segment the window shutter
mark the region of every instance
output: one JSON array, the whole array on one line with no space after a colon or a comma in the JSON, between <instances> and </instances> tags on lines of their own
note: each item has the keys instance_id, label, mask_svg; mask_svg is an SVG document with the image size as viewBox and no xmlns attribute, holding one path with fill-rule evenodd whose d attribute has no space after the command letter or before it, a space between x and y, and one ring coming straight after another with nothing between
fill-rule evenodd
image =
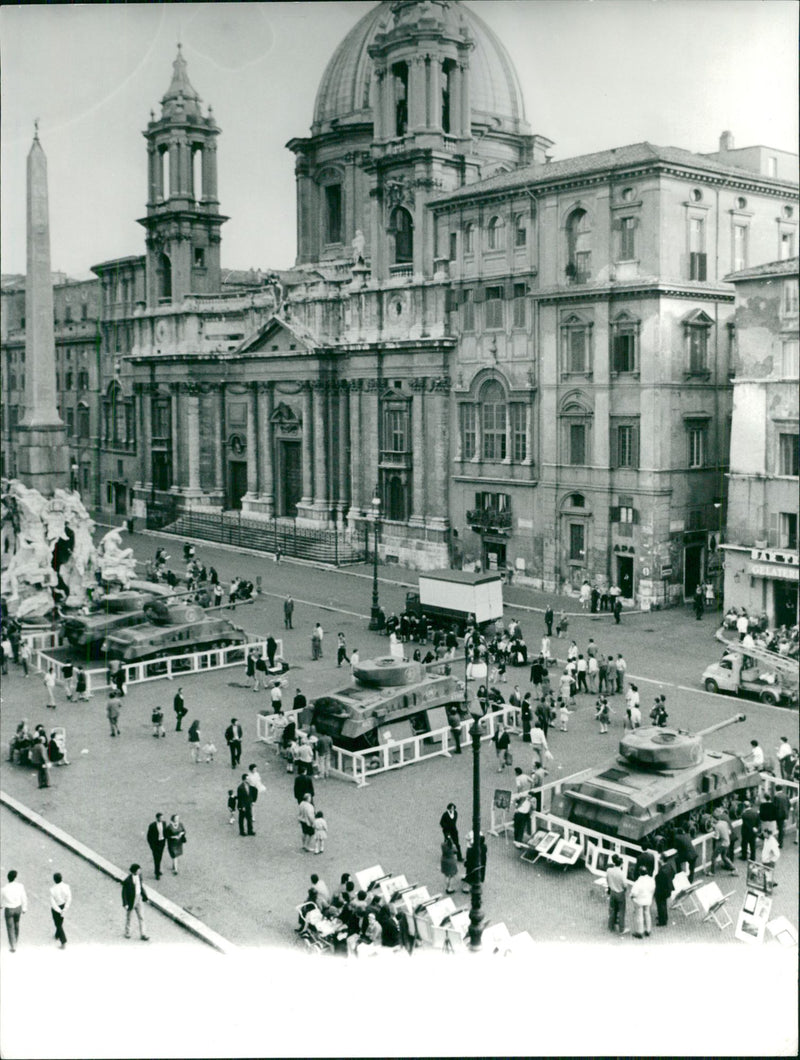
<instances>
[{"instance_id":1,"label":"window shutter","mask_svg":"<svg viewBox=\"0 0 800 1060\"><path fill-rule=\"evenodd\" d=\"M614 506L610 508L610 521L613 523L619 523L619 511L620 511L618 506Z\"/></svg>"},{"instance_id":2,"label":"window shutter","mask_svg":"<svg viewBox=\"0 0 800 1060\"><path fill-rule=\"evenodd\" d=\"M768 534L768 543L770 547L778 547L780 544L780 513L772 512L770 515L770 522Z\"/></svg>"},{"instance_id":3,"label":"window shutter","mask_svg":"<svg viewBox=\"0 0 800 1060\"><path fill-rule=\"evenodd\" d=\"M639 448L639 427L634 425L632 432L632 466L638 469L640 461Z\"/></svg>"},{"instance_id":4,"label":"window shutter","mask_svg":"<svg viewBox=\"0 0 800 1060\"><path fill-rule=\"evenodd\" d=\"M485 301L485 288L481 287L475 287L473 294L473 302L477 304Z\"/></svg>"},{"instance_id":5,"label":"window shutter","mask_svg":"<svg viewBox=\"0 0 800 1060\"><path fill-rule=\"evenodd\" d=\"M639 519L639 510L634 508L632 511L632 522L634 525L638 525L640 520Z\"/></svg>"},{"instance_id":6,"label":"window shutter","mask_svg":"<svg viewBox=\"0 0 800 1060\"><path fill-rule=\"evenodd\" d=\"M447 289L446 294L446 305L445 307L447 312L452 312L458 309L460 301L459 297L460 293L458 290L452 289Z\"/></svg>"},{"instance_id":7,"label":"window shutter","mask_svg":"<svg viewBox=\"0 0 800 1060\"><path fill-rule=\"evenodd\" d=\"M506 300L511 300L514 296L514 285L513 281L506 281L504 287L504 296Z\"/></svg>"},{"instance_id":8,"label":"window shutter","mask_svg":"<svg viewBox=\"0 0 800 1060\"><path fill-rule=\"evenodd\" d=\"M617 425L611 427L610 436L610 464L612 468L617 468L619 465L618 441L619 431Z\"/></svg>"}]
</instances>

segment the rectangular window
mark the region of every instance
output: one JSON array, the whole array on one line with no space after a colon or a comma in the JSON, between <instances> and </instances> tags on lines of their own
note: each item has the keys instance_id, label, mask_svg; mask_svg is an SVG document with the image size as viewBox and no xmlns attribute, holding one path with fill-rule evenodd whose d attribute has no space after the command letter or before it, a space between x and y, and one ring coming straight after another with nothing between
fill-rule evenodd
<instances>
[{"instance_id":1,"label":"rectangular window","mask_svg":"<svg viewBox=\"0 0 800 1060\"><path fill-rule=\"evenodd\" d=\"M787 316L798 316L799 287L798 279L784 281L783 288L783 305L782 303L783 314Z\"/></svg>"},{"instance_id":2,"label":"rectangular window","mask_svg":"<svg viewBox=\"0 0 800 1060\"><path fill-rule=\"evenodd\" d=\"M114 491L113 484L109 481L108 483L107 481L106 497L109 504L113 503L114 497Z\"/></svg>"},{"instance_id":3,"label":"rectangular window","mask_svg":"<svg viewBox=\"0 0 800 1060\"><path fill-rule=\"evenodd\" d=\"M518 464L527 459L526 406L519 403L509 405L509 411L511 422L512 444L512 460Z\"/></svg>"},{"instance_id":4,"label":"rectangular window","mask_svg":"<svg viewBox=\"0 0 800 1060\"><path fill-rule=\"evenodd\" d=\"M460 409L461 437L462 460L470 460L474 458L476 454L477 431L476 430L476 409L475 405L469 404L461 404Z\"/></svg>"},{"instance_id":5,"label":"rectangular window","mask_svg":"<svg viewBox=\"0 0 800 1060\"><path fill-rule=\"evenodd\" d=\"M569 463L572 465L584 465L586 462L586 424L569 424Z\"/></svg>"},{"instance_id":6,"label":"rectangular window","mask_svg":"<svg viewBox=\"0 0 800 1060\"><path fill-rule=\"evenodd\" d=\"M205 252L203 247L194 247L194 266L200 268L205 267Z\"/></svg>"},{"instance_id":7,"label":"rectangular window","mask_svg":"<svg viewBox=\"0 0 800 1060\"><path fill-rule=\"evenodd\" d=\"M66 428L68 436L73 436L75 424L74 412L74 408L66 408Z\"/></svg>"},{"instance_id":8,"label":"rectangular window","mask_svg":"<svg viewBox=\"0 0 800 1060\"><path fill-rule=\"evenodd\" d=\"M613 371L620 373L635 371L635 333L627 330L618 330L614 333L613 344Z\"/></svg>"},{"instance_id":9,"label":"rectangular window","mask_svg":"<svg viewBox=\"0 0 800 1060\"><path fill-rule=\"evenodd\" d=\"M798 536L797 532L798 524L798 516L796 512L782 512L780 515L780 536L779 547L793 550L797 548L798 542Z\"/></svg>"},{"instance_id":10,"label":"rectangular window","mask_svg":"<svg viewBox=\"0 0 800 1060\"><path fill-rule=\"evenodd\" d=\"M73 376L73 372L67 371L65 374L65 390L72 390L74 381Z\"/></svg>"},{"instance_id":11,"label":"rectangular window","mask_svg":"<svg viewBox=\"0 0 800 1060\"><path fill-rule=\"evenodd\" d=\"M483 402L482 410L483 459L493 461L501 461L506 459L506 407L505 402Z\"/></svg>"},{"instance_id":12,"label":"rectangular window","mask_svg":"<svg viewBox=\"0 0 800 1060\"><path fill-rule=\"evenodd\" d=\"M620 248L620 260L625 261L633 260L635 257L635 242L634 238L635 228L635 222L634 218L622 218L621 223Z\"/></svg>"},{"instance_id":13,"label":"rectangular window","mask_svg":"<svg viewBox=\"0 0 800 1060\"><path fill-rule=\"evenodd\" d=\"M503 288L499 286L486 288L485 301L485 327L487 330L492 329L500 329L504 327L503 310Z\"/></svg>"},{"instance_id":14,"label":"rectangular window","mask_svg":"<svg viewBox=\"0 0 800 1060\"><path fill-rule=\"evenodd\" d=\"M621 468L631 468L636 466L634 449L635 437L635 428L630 425L622 425L617 428L617 466Z\"/></svg>"},{"instance_id":15,"label":"rectangular window","mask_svg":"<svg viewBox=\"0 0 800 1060\"><path fill-rule=\"evenodd\" d=\"M780 260L787 260L793 257L795 252L794 249L794 233L784 233L781 235L780 256Z\"/></svg>"},{"instance_id":16,"label":"rectangular window","mask_svg":"<svg viewBox=\"0 0 800 1060\"><path fill-rule=\"evenodd\" d=\"M734 241L733 250L733 268L735 272L747 268L748 254L748 229L746 225L736 224L733 230Z\"/></svg>"},{"instance_id":17,"label":"rectangular window","mask_svg":"<svg viewBox=\"0 0 800 1060\"><path fill-rule=\"evenodd\" d=\"M569 523L569 544L570 552L569 557L571 561L579 562L583 562L585 558L585 527L583 523Z\"/></svg>"},{"instance_id":18,"label":"rectangular window","mask_svg":"<svg viewBox=\"0 0 800 1060\"><path fill-rule=\"evenodd\" d=\"M466 332L471 332L475 330L475 317L473 291L470 289L463 291L462 314L462 330Z\"/></svg>"},{"instance_id":19,"label":"rectangular window","mask_svg":"<svg viewBox=\"0 0 800 1060\"><path fill-rule=\"evenodd\" d=\"M77 411L77 434L79 439L84 440L89 439L90 433L90 416L88 407L79 404Z\"/></svg>"},{"instance_id":20,"label":"rectangular window","mask_svg":"<svg viewBox=\"0 0 800 1060\"><path fill-rule=\"evenodd\" d=\"M449 260L452 261L456 260L457 256L457 232L449 232Z\"/></svg>"},{"instance_id":21,"label":"rectangular window","mask_svg":"<svg viewBox=\"0 0 800 1060\"><path fill-rule=\"evenodd\" d=\"M770 177L777 177L777 156L767 156L767 175Z\"/></svg>"},{"instance_id":22,"label":"rectangular window","mask_svg":"<svg viewBox=\"0 0 800 1060\"><path fill-rule=\"evenodd\" d=\"M527 288L525 283L515 283L513 289L513 326L516 328L525 328L527 324L527 303L526 298Z\"/></svg>"},{"instance_id":23,"label":"rectangular window","mask_svg":"<svg viewBox=\"0 0 800 1060\"><path fill-rule=\"evenodd\" d=\"M584 283L588 282L591 276L591 251L576 251L575 256L575 283Z\"/></svg>"},{"instance_id":24,"label":"rectangular window","mask_svg":"<svg viewBox=\"0 0 800 1060\"><path fill-rule=\"evenodd\" d=\"M568 335L568 371L581 373L586 371L586 344L587 336L585 328L570 328Z\"/></svg>"},{"instance_id":25,"label":"rectangular window","mask_svg":"<svg viewBox=\"0 0 800 1060\"><path fill-rule=\"evenodd\" d=\"M800 374L800 340L785 340L782 344L782 375L791 378L797 378Z\"/></svg>"},{"instance_id":26,"label":"rectangular window","mask_svg":"<svg viewBox=\"0 0 800 1060\"><path fill-rule=\"evenodd\" d=\"M527 243L527 229L525 220L521 217L516 220L515 237L515 247L525 247Z\"/></svg>"},{"instance_id":27,"label":"rectangular window","mask_svg":"<svg viewBox=\"0 0 800 1060\"><path fill-rule=\"evenodd\" d=\"M798 477L799 473L800 437L799 433L781 433L779 437L779 475Z\"/></svg>"},{"instance_id":28,"label":"rectangular window","mask_svg":"<svg viewBox=\"0 0 800 1060\"><path fill-rule=\"evenodd\" d=\"M390 452L399 453L406 453L408 449L407 412L405 408L395 408L386 409L385 420L385 435L386 447Z\"/></svg>"},{"instance_id":29,"label":"rectangular window","mask_svg":"<svg viewBox=\"0 0 800 1060\"><path fill-rule=\"evenodd\" d=\"M169 400L158 399L153 401L152 408L152 439L154 443L167 444L171 444L171 412Z\"/></svg>"},{"instance_id":30,"label":"rectangular window","mask_svg":"<svg viewBox=\"0 0 800 1060\"><path fill-rule=\"evenodd\" d=\"M708 333L706 328L702 327L693 327L689 329L689 371L692 373L701 373L707 371L707 353Z\"/></svg>"},{"instance_id":31,"label":"rectangular window","mask_svg":"<svg viewBox=\"0 0 800 1060\"><path fill-rule=\"evenodd\" d=\"M172 476L171 457L169 453L164 451L157 450L152 452L152 461L151 465L152 471L152 480L154 489L161 490L168 490L172 484Z\"/></svg>"},{"instance_id":32,"label":"rectangular window","mask_svg":"<svg viewBox=\"0 0 800 1060\"><path fill-rule=\"evenodd\" d=\"M326 233L326 243L341 243L342 229L342 190L340 184L325 185Z\"/></svg>"},{"instance_id":33,"label":"rectangular window","mask_svg":"<svg viewBox=\"0 0 800 1060\"><path fill-rule=\"evenodd\" d=\"M689 224L689 249L690 253L705 253L705 221L701 218L691 218Z\"/></svg>"},{"instance_id":34,"label":"rectangular window","mask_svg":"<svg viewBox=\"0 0 800 1060\"><path fill-rule=\"evenodd\" d=\"M474 233L475 229L473 223L469 223L464 227L463 240L464 255L472 255L474 252Z\"/></svg>"},{"instance_id":35,"label":"rectangular window","mask_svg":"<svg viewBox=\"0 0 800 1060\"><path fill-rule=\"evenodd\" d=\"M703 426L691 426L688 431L689 459L689 468L699 468L705 466L705 440L706 428Z\"/></svg>"}]
</instances>

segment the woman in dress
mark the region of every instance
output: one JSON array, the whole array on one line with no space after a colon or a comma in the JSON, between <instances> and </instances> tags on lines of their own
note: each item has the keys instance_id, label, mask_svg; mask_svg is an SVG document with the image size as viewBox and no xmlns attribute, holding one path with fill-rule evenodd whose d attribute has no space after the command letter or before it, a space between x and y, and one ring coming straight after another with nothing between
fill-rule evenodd
<instances>
[{"instance_id":1,"label":"woman in dress","mask_svg":"<svg viewBox=\"0 0 800 1060\"><path fill-rule=\"evenodd\" d=\"M458 864L456 848L452 840L449 836L445 836L444 840L441 847L441 871L445 879L446 888L445 886L446 893L452 893L455 889L453 885L453 879L458 875Z\"/></svg>"},{"instance_id":2,"label":"woman in dress","mask_svg":"<svg viewBox=\"0 0 800 1060\"><path fill-rule=\"evenodd\" d=\"M165 829L168 851L172 861L172 868L173 874L178 875L178 862L183 852L183 847L186 840L186 832L178 814L173 814Z\"/></svg>"},{"instance_id":3,"label":"woman in dress","mask_svg":"<svg viewBox=\"0 0 800 1060\"><path fill-rule=\"evenodd\" d=\"M190 745L192 760L197 764L200 760L201 741L200 724L199 719L195 719L192 723L188 731L188 740Z\"/></svg>"}]
</instances>

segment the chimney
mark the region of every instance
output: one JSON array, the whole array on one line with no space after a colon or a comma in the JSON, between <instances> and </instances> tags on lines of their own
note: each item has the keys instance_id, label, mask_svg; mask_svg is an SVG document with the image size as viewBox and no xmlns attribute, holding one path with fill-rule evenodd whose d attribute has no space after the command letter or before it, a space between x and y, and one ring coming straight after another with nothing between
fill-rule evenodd
<instances>
[{"instance_id":1,"label":"chimney","mask_svg":"<svg viewBox=\"0 0 800 1060\"><path fill-rule=\"evenodd\" d=\"M532 161L536 164L543 164L550 160L547 155L548 149L554 145L554 142L543 136L537 134L532 137Z\"/></svg>"},{"instance_id":2,"label":"chimney","mask_svg":"<svg viewBox=\"0 0 800 1060\"><path fill-rule=\"evenodd\" d=\"M720 135L719 142L719 149L720 153L728 152L734 149L734 139L733 135L730 131L726 130Z\"/></svg>"}]
</instances>

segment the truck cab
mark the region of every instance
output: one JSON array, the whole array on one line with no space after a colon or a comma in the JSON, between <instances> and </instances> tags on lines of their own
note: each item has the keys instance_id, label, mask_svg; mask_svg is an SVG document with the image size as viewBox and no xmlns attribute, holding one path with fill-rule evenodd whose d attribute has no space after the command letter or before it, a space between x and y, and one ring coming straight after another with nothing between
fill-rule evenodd
<instances>
[{"instance_id":1,"label":"truck cab","mask_svg":"<svg viewBox=\"0 0 800 1060\"><path fill-rule=\"evenodd\" d=\"M797 699L797 692L788 687L780 671L752 657L740 652L728 651L723 656L719 663L711 664L703 673L704 686L707 691L713 693L724 691L754 696L766 703L777 705L783 702L792 702Z\"/></svg>"}]
</instances>

